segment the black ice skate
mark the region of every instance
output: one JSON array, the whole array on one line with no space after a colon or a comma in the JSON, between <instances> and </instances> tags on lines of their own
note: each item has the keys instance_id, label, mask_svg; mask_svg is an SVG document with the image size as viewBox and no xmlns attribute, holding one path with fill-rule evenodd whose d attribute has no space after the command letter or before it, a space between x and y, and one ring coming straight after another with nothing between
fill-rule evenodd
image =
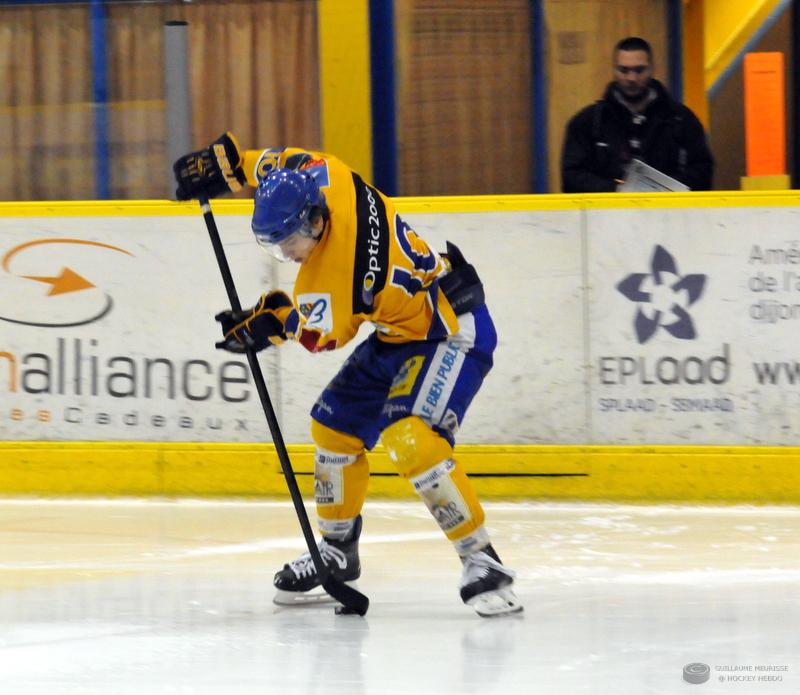
<instances>
[{"instance_id":1,"label":"black ice skate","mask_svg":"<svg viewBox=\"0 0 800 695\"><path fill-rule=\"evenodd\" d=\"M503 565L490 544L482 549L462 558L463 568L461 581L460 594L464 603L472 607L481 617L490 617L523 611L523 606L512 590L514 572Z\"/></svg>"},{"instance_id":2,"label":"black ice skate","mask_svg":"<svg viewBox=\"0 0 800 695\"><path fill-rule=\"evenodd\" d=\"M320 580L313 562L309 553L304 553L275 574L273 582L277 590L273 602L280 605L292 605L316 602L327 602L335 600L322 589ZM331 568L331 574L341 581L354 586L353 582L360 577L360 562L358 552L358 543L362 526L362 520L360 514L356 519L348 540L341 541L323 538L318 545L319 550L325 564Z\"/></svg>"}]
</instances>

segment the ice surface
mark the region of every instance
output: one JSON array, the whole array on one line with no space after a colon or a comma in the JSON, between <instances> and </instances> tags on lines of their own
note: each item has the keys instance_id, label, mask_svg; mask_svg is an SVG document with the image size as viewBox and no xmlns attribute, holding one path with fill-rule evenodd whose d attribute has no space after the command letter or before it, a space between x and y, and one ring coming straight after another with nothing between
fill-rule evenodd
<instances>
[{"instance_id":1,"label":"ice surface","mask_svg":"<svg viewBox=\"0 0 800 695\"><path fill-rule=\"evenodd\" d=\"M297 693L351 694L436 693L573 694L800 693L800 509L789 507L704 507L534 503L486 503L488 526L500 557L518 572L517 591L526 608L522 616L482 620L458 600L459 561L420 502L367 502L361 549L363 575L358 587L372 599L367 617L335 616L331 606L279 607L272 604L271 576L303 549L292 506L285 502L165 500L3 500L0 504L0 693L28 694ZM682 681L683 666L693 662L709 664L712 678L700 686ZM730 675L759 676L780 675L782 681L731 681ZM784 667L781 671L758 670L765 666Z\"/></svg>"}]
</instances>

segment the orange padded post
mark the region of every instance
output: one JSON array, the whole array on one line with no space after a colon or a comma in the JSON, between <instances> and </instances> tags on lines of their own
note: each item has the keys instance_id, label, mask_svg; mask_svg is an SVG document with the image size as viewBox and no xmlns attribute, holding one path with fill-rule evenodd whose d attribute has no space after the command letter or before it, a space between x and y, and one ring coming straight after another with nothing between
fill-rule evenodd
<instances>
[{"instance_id":1,"label":"orange padded post","mask_svg":"<svg viewBox=\"0 0 800 695\"><path fill-rule=\"evenodd\" d=\"M743 179L743 188L788 188L788 177L786 173L785 104L785 92L783 54L779 52L746 53L744 61L744 95L746 160L747 182Z\"/></svg>"}]
</instances>

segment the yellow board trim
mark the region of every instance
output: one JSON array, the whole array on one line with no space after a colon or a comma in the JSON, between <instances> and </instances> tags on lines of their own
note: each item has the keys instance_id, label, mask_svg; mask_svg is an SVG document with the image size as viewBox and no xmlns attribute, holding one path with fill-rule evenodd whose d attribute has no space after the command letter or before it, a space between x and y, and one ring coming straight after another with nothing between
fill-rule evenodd
<instances>
[{"instance_id":1,"label":"yellow board trim","mask_svg":"<svg viewBox=\"0 0 800 695\"><path fill-rule=\"evenodd\" d=\"M639 194L568 194L426 197L395 197L398 212L405 214L467 213L474 212L577 211L608 209L667 209L765 207L800 207L800 190L751 191ZM176 202L165 200L143 200L139 201L84 201L10 202L0 203L0 217L105 217L176 216L199 217L200 211L197 202ZM215 215L252 215L253 201L249 200L216 200L211 203Z\"/></svg>"},{"instance_id":2,"label":"yellow board trim","mask_svg":"<svg viewBox=\"0 0 800 695\"><path fill-rule=\"evenodd\" d=\"M461 445L456 450L482 498L585 500L640 502L767 503L800 504L800 447L646 446ZM52 496L204 496L284 497L288 494L274 447L266 444L116 442L20 442L0 442L0 494ZM413 498L409 483L398 477L382 447L370 453L370 497ZM312 445L289 445L289 453L305 499L312 499L314 454Z\"/></svg>"},{"instance_id":3,"label":"yellow board trim","mask_svg":"<svg viewBox=\"0 0 800 695\"><path fill-rule=\"evenodd\" d=\"M372 181L372 146L371 131L369 20L367 0L319 0L318 9L319 61L322 140L322 150L336 155L368 180Z\"/></svg>"}]
</instances>

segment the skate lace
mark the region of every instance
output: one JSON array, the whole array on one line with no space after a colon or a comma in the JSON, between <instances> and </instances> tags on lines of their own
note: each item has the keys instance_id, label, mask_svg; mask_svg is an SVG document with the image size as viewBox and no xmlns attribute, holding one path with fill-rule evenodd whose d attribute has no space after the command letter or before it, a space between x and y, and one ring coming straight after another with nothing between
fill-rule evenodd
<instances>
[{"instance_id":1,"label":"skate lace","mask_svg":"<svg viewBox=\"0 0 800 695\"><path fill-rule=\"evenodd\" d=\"M514 578L515 572L496 561L486 553L478 551L468 556L464 564L461 581L461 587L466 586L485 578L493 570Z\"/></svg>"},{"instance_id":2,"label":"skate lace","mask_svg":"<svg viewBox=\"0 0 800 695\"><path fill-rule=\"evenodd\" d=\"M323 540L318 545L319 550L325 564L328 565L332 561L336 563L341 571L347 568L347 559L345 553L341 550L330 545ZM316 574L316 568L312 559L310 553L305 553L288 565L298 579L308 577Z\"/></svg>"}]
</instances>

